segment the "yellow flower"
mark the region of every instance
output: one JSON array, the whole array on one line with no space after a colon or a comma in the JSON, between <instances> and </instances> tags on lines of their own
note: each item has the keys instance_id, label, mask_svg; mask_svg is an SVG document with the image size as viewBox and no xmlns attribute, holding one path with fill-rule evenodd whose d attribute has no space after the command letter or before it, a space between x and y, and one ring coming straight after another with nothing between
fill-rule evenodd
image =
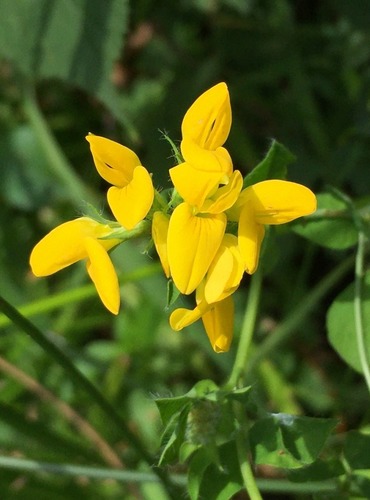
<instances>
[{"instance_id":1,"label":"yellow flower","mask_svg":"<svg viewBox=\"0 0 370 500\"><path fill-rule=\"evenodd\" d=\"M264 225L274 225L287 223L299 217L311 214L316 210L316 198L312 191L304 186L296 183L280 180L266 180L246 188L241 193L237 202L228 212L229 220L238 221L238 234L239 248L243 258L246 272L250 274L254 273L257 269L261 245L264 237Z\"/></svg>"},{"instance_id":2,"label":"yellow flower","mask_svg":"<svg viewBox=\"0 0 370 500\"><path fill-rule=\"evenodd\" d=\"M170 272L168 258L167 245L167 241L169 222L169 217L162 212L158 211L153 213L152 226L152 237L159 257L166 277L169 278L170 276Z\"/></svg>"},{"instance_id":3,"label":"yellow flower","mask_svg":"<svg viewBox=\"0 0 370 500\"><path fill-rule=\"evenodd\" d=\"M217 352L226 352L229 348L233 335L233 324L234 306L231 296L238 287L244 272L244 266L239 251L237 237L230 234L225 234L218 251L207 273L206 277L196 289L196 307L192 310L181 308L174 310L170 318L170 324L173 329L178 331L202 318L205 329L213 348Z\"/></svg>"},{"instance_id":4,"label":"yellow flower","mask_svg":"<svg viewBox=\"0 0 370 500\"><path fill-rule=\"evenodd\" d=\"M114 314L118 314L120 302L120 297L118 279L113 265L107 252L122 241L114 238L102 239L112 235L112 229L107 225L101 224L87 217L82 217L75 220L64 223L54 229L43 238L34 248L30 257L30 263L32 271L38 277L50 275L80 260L87 259L87 270L105 307Z\"/></svg>"},{"instance_id":5,"label":"yellow flower","mask_svg":"<svg viewBox=\"0 0 370 500\"><path fill-rule=\"evenodd\" d=\"M195 290L206 274L220 246L225 232L227 220L225 213L236 201L242 187L242 177L239 171L235 171L229 180L228 184L217 189L211 197L205 200L199 208L190 204L185 201L175 208L169 223L167 243L168 258L171 275L177 288L184 294L189 294Z\"/></svg>"},{"instance_id":6,"label":"yellow flower","mask_svg":"<svg viewBox=\"0 0 370 500\"><path fill-rule=\"evenodd\" d=\"M174 186L184 202L176 207L169 221L167 256L171 275L177 288L184 294L189 294L196 289L204 277L219 248L225 232L227 220L225 213L236 201L242 188L242 177L239 171L233 172L231 159L226 149L222 147L228 136L231 125L231 111L229 95L226 84L220 83L205 92L194 102L185 115L182 125L182 134L181 151L185 161L179 165L170 169L170 176Z\"/></svg>"},{"instance_id":7,"label":"yellow flower","mask_svg":"<svg viewBox=\"0 0 370 500\"><path fill-rule=\"evenodd\" d=\"M146 217L152 205L154 197L154 190L151 177L147 170L142 166L140 161L136 154L128 148L108 139L90 134L86 138L90 144L90 148L93 156L94 162L99 173L106 181L113 185L108 191L107 196L108 202L113 214L119 223L126 229L132 229L142 220Z\"/></svg>"},{"instance_id":8,"label":"yellow flower","mask_svg":"<svg viewBox=\"0 0 370 500\"><path fill-rule=\"evenodd\" d=\"M203 93L192 105L185 114L182 124L182 134L181 151L185 161L194 167L209 172L221 172L225 173L229 172L232 165L231 159L227 151L222 147L228 136L231 126L231 110L229 94L226 84L221 82Z\"/></svg>"}]
</instances>

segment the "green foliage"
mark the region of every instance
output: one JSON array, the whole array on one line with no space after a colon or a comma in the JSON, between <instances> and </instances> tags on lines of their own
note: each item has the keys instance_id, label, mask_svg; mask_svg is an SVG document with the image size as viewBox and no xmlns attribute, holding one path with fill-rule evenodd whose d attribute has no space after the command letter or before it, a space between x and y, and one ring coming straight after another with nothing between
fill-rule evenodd
<instances>
[{"instance_id":1,"label":"green foliage","mask_svg":"<svg viewBox=\"0 0 370 500\"><path fill-rule=\"evenodd\" d=\"M311 464L316 460L330 434L337 423L335 420L295 416L286 414L275 414L257 421L253 426L251 430L251 444L255 462L258 464L265 464L283 468L292 469Z\"/></svg>"},{"instance_id":2,"label":"green foliage","mask_svg":"<svg viewBox=\"0 0 370 500\"><path fill-rule=\"evenodd\" d=\"M0 484L1 498L27 499L130 499L205 498L226 500L246 488L245 469L249 462L263 496L325 499L370 498L369 432L369 385L362 356L370 360L370 274L367 270L369 229L370 117L368 107L370 44L368 11L360 1L312 2L220 0L216 1L113 0L105 1L0 0L0 176L0 293L24 315L16 320L1 313ZM244 187L271 178L287 178L318 190L318 212L267 238L262 269L264 277L256 320L251 319L250 280L246 278L236 296L235 337L230 354L212 354L200 325L179 333L169 330L166 311L178 297L177 290L161 276L160 267L140 244L126 242L112 254L120 273L122 312L114 319L101 307L92 285L85 282L85 267L78 265L44 281L30 275L28 260L31 248L49 229L84 212L91 201L105 219L105 202L84 137L90 130L135 148L142 162L165 190L168 180L168 168L177 163L167 141L161 140L161 129L178 146L181 120L190 103L205 89L222 80L228 84L233 105L233 128L227 144L237 168L245 174ZM254 337L237 385L230 388L229 379L245 322L252 324ZM365 237L364 261L354 274L354 260L359 261L359 232ZM363 328L359 328L354 302L359 301ZM365 351L358 343L362 335ZM33 326L23 321L31 317Z\"/></svg>"},{"instance_id":3,"label":"green foliage","mask_svg":"<svg viewBox=\"0 0 370 500\"><path fill-rule=\"evenodd\" d=\"M341 250L346 249L355 245L357 241L357 229L345 203L330 193L323 193L317 195L318 206L317 211L313 216L304 221L298 221L294 223L294 231L300 235L319 245L336 250Z\"/></svg>"},{"instance_id":4,"label":"green foliage","mask_svg":"<svg viewBox=\"0 0 370 500\"><path fill-rule=\"evenodd\" d=\"M354 284L351 284L337 296L328 310L327 319L327 326L330 343L342 358L356 371L363 373L363 369L360 362L358 341L355 334L355 314L353 301L355 293L354 290ZM370 353L370 274L368 271L364 277L362 301L362 307L364 323L364 327L365 343L368 349L367 356L369 360Z\"/></svg>"},{"instance_id":5,"label":"green foliage","mask_svg":"<svg viewBox=\"0 0 370 500\"><path fill-rule=\"evenodd\" d=\"M285 147L275 140L273 140L269 149L262 161L244 178L243 185L244 188L262 181L269 179L285 179L287 174L287 168L295 159L294 155Z\"/></svg>"}]
</instances>

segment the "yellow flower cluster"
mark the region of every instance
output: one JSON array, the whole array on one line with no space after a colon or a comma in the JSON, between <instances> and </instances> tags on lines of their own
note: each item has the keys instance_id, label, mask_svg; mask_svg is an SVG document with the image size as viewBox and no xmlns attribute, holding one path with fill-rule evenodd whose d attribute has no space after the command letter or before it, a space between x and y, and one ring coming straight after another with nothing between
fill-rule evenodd
<instances>
[{"instance_id":1,"label":"yellow flower cluster","mask_svg":"<svg viewBox=\"0 0 370 500\"><path fill-rule=\"evenodd\" d=\"M107 251L124 240L143 224L151 225L151 234L166 277L171 279L182 294L188 295L195 291L196 306L192 310L178 307L170 316L171 328L180 330L201 318L213 349L217 352L228 351L232 339L234 310L232 295L238 287L245 271L251 275L257 268L265 225L285 223L316 211L316 198L309 189L299 184L281 180L267 180L243 189L243 179L239 170L233 170L232 160L224 145L231 127L231 106L226 83L219 83L200 96L188 110L182 122L181 163L170 169L170 177L174 186L173 195L169 202L154 190L151 177L133 151L108 139L92 135L87 136L96 167L100 175L113 186L108 189L107 200L112 212L118 222L104 224L88 217L84 217L62 224L45 236L34 248L30 260L33 273L38 276L49 275L81 259L87 259L87 269L103 303L114 314L118 313L120 300L118 280ZM231 226L238 227L236 235L228 231ZM161 203L152 202L160 196Z\"/></svg>"}]
</instances>

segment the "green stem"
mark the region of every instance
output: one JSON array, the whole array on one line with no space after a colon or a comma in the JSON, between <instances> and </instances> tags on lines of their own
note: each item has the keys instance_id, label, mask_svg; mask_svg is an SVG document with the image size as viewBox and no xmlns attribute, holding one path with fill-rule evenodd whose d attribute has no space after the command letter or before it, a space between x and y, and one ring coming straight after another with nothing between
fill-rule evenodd
<instances>
[{"instance_id":1,"label":"green stem","mask_svg":"<svg viewBox=\"0 0 370 500\"><path fill-rule=\"evenodd\" d=\"M246 372L246 376L253 371L261 360L266 357L288 338L302 322L304 319L317 305L326 295L346 274L353 266L354 259L352 256L344 261L322 279L304 298L294 309L291 314L286 317L285 321L279 324L273 332L258 348L250 358Z\"/></svg>"},{"instance_id":2,"label":"green stem","mask_svg":"<svg viewBox=\"0 0 370 500\"><path fill-rule=\"evenodd\" d=\"M256 482L249 459L250 454L249 445L249 441L247 433L247 430L249 426L242 407L239 403L235 402L233 406L237 424L239 428L237 430L235 438L240 469L246 491L250 499L251 500L263 500Z\"/></svg>"},{"instance_id":3,"label":"green stem","mask_svg":"<svg viewBox=\"0 0 370 500\"><path fill-rule=\"evenodd\" d=\"M97 479L112 479L123 482L148 483L158 483L159 479L154 473L126 470L120 470L97 467L93 467L70 464L62 464L11 457L4 456L0 456L0 467L3 469L31 472L49 473L73 477L78 476L82 476ZM257 479L256 481L260 490L267 493L280 493L297 494L334 493L340 490L338 481L334 480L330 480L300 483L296 483L283 479ZM175 474L171 474L171 478L174 484L181 486L186 486L187 480L186 475Z\"/></svg>"},{"instance_id":4,"label":"green stem","mask_svg":"<svg viewBox=\"0 0 370 500\"><path fill-rule=\"evenodd\" d=\"M365 340L364 326L363 321L363 311L362 307L364 267L364 259L366 238L363 232L359 230L358 239L358 246L356 256L355 273L354 308L355 323L356 337L359 357L363 373L369 391L370 393L370 367Z\"/></svg>"},{"instance_id":5,"label":"green stem","mask_svg":"<svg viewBox=\"0 0 370 500\"><path fill-rule=\"evenodd\" d=\"M229 379L226 385L226 387L231 389L237 386L244 377L246 370L247 360L250 352L250 348L255 327L260 297L262 282L262 273L259 269L251 278L249 294L241 331L241 333L234 365Z\"/></svg>"},{"instance_id":6,"label":"green stem","mask_svg":"<svg viewBox=\"0 0 370 500\"><path fill-rule=\"evenodd\" d=\"M111 404L104 397L92 383L78 370L70 359L54 344L49 340L47 336L32 323L18 312L13 306L0 296L0 308L5 315L16 325L27 334L55 361L66 371L74 382L87 393L106 415L110 421L116 425L126 440L143 460L151 467L154 462L154 458L148 453L139 440L132 432L125 421ZM165 471L155 467L154 470L173 499L177 497L172 493L172 485Z\"/></svg>"}]
</instances>

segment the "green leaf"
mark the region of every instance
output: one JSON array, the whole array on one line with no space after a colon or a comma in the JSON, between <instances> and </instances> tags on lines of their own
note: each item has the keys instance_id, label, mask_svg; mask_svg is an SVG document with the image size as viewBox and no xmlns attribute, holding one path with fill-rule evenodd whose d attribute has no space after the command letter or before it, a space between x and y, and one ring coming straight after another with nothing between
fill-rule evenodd
<instances>
[{"instance_id":1,"label":"green leaf","mask_svg":"<svg viewBox=\"0 0 370 500\"><path fill-rule=\"evenodd\" d=\"M285 179L288 165L295 161L295 156L284 146L275 140L273 140L269 149L266 155L262 161L244 178L243 187L244 188L262 181L269 179Z\"/></svg>"},{"instance_id":2,"label":"green leaf","mask_svg":"<svg viewBox=\"0 0 370 500\"><path fill-rule=\"evenodd\" d=\"M359 469L370 469L370 434L365 434L360 432L354 431L350 431L347 435L343 450L344 456L348 464L352 470Z\"/></svg>"},{"instance_id":3,"label":"green leaf","mask_svg":"<svg viewBox=\"0 0 370 500\"><path fill-rule=\"evenodd\" d=\"M164 426L167 426L173 417L173 416L182 411L183 407L187 405L191 399L186 395L172 398L156 398L155 402L159 411Z\"/></svg>"},{"instance_id":4,"label":"green leaf","mask_svg":"<svg viewBox=\"0 0 370 500\"><path fill-rule=\"evenodd\" d=\"M206 379L199 382L187 393L182 396L171 398L155 398L155 402L159 410L162 421L165 426L169 423L173 416L181 411L183 407L191 401L194 401L202 399L206 399L214 402L217 398L218 387L213 381Z\"/></svg>"},{"instance_id":5,"label":"green leaf","mask_svg":"<svg viewBox=\"0 0 370 500\"><path fill-rule=\"evenodd\" d=\"M298 220L290 225L294 232L324 247L339 250L345 249L354 245L357 241L358 237L356 227L348 212L347 205L341 200L330 193L322 193L317 196L318 207L316 212L310 217Z\"/></svg>"},{"instance_id":6,"label":"green leaf","mask_svg":"<svg viewBox=\"0 0 370 500\"><path fill-rule=\"evenodd\" d=\"M253 426L250 433L251 443L254 459L257 464L262 464L291 469L298 468L311 463L315 461L324 445L326 440L336 424L336 420L332 419L315 418L285 414L280 413L258 420Z\"/></svg>"},{"instance_id":7,"label":"green leaf","mask_svg":"<svg viewBox=\"0 0 370 500\"><path fill-rule=\"evenodd\" d=\"M188 415L190 409L190 405L184 407L179 415L174 415L172 419L166 428L161 441L166 443L160 457L159 462L159 466L169 463L177 459L182 445L184 441L185 437Z\"/></svg>"},{"instance_id":8,"label":"green leaf","mask_svg":"<svg viewBox=\"0 0 370 500\"><path fill-rule=\"evenodd\" d=\"M225 395L225 398L229 400L234 400L240 402L240 403L245 406L248 402L249 404L251 386L247 386L242 388L236 389L230 392Z\"/></svg>"},{"instance_id":9,"label":"green leaf","mask_svg":"<svg viewBox=\"0 0 370 500\"><path fill-rule=\"evenodd\" d=\"M218 448L218 455L221 461L220 465L216 465L212 456L207 449L201 448L195 452L191 458L189 465L188 478L188 490L191 500L195 500L199 498L210 498L218 500L227 500L242 489L242 480L240 475L235 442L231 441L224 444Z\"/></svg>"},{"instance_id":10,"label":"green leaf","mask_svg":"<svg viewBox=\"0 0 370 500\"><path fill-rule=\"evenodd\" d=\"M293 469L288 471L288 476L291 481L297 482L318 481L322 481L343 475L345 474L345 470L343 465L339 458L333 460L323 461L325 460L318 459L311 464L297 469Z\"/></svg>"},{"instance_id":11,"label":"green leaf","mask_svg":"<svg viewBox=\"0 0 370 500\"><path fill-rule=\"evenodd\" d=\"M342 292L335 299L329 309L327 315L327 327L330 343L343 360L355 370L362 374L362 369L358 351L355 329L354 307L353 303L354 295L354 284L352 283ZM365 343L367 347L368 360L370 357L370 272L367 272L364 277L363 286L362 308L363 312Z\"/></svg>"},{"instance_id":12,"label":"green leaf","mask_svg":"<svg viewBox=\"0 0 370 500\"><path fill-rule=\"evenodd\" d=\"M97 95L109 81L109 76L122 48L122 41L128 25L128 2L124 0L111 0L103 3L98 0L75 0L71 2L51 2L47 0L1 0L1 11L7 13L0 18L0 55L14 62L22 73L35 79L58 78L84 88Z\"/></svg>"}]
</instances>

